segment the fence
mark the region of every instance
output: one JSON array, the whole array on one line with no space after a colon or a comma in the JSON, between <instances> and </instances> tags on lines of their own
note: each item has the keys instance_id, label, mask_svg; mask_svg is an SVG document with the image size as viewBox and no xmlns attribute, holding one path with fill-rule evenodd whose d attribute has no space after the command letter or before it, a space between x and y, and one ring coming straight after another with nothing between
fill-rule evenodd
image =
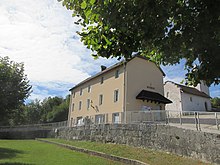
<instances>
[{"instance_id":1,"label":"fence","mask_svg":"<svg viewBox=\"0 0 220 165\"><path fill-rule=\"evenodd\" d=\"M20 130L24 131L25 129L25 131L32 130L30 131L37 130L50 130L54 128L67 127L68 123L68 121L64 121L60 122L51 123L37 124L25 125L11 126L13 127L9 126L0 126L0 131L20 131Z\"/></svg>"},{"instance_id":2,"label":"fence","mask_svg":"<svg viewBox=\"0 0 220 165\"><path fill-rule=\"evenodd\" d=\"M144 123L157 123L174 125L179 126L183 126L195 129L200 131L203 129L210 129L219 130L220 128L219 124L220 122L220 112L210 112L188 111L184 111L182 112L178 111L152 110L150 111L131 111L114 113L100 114L95 115L91 116L87 116L84 118L80 117L75 119L71 121L69 126L72 127L85 125L96 124L102 124L113 123L117 124L123 123L127 124Z\"/></svg>"},{"instance_id":3,"label":"fence","mask_svg":"<svg viewBox=\"0 0 220 165\"><path fill-rule=\"evenodd\" d=\"M13 127L8 126L4 126L0 127L0 131L18 131L20 130L24 131L32 130L30 131L37 130L49 130L62 127L75 127L84 125L99 124L112 124L110 123L118 124L122 123L126 124L153 123L167 124L172 125L186 127L195 129L199 131L207 129L211 130L210 129L220 131L220 112L208 112L188 111L180 112L178 111L152 110L150 111L132 111L112 113L100 114L95 115L91 116L81 117L77 117L76 119L72 119L70 122L66 121L59 122L53 123L40 124L26 125L13 126Z\"/></svg>"}]
</instances>

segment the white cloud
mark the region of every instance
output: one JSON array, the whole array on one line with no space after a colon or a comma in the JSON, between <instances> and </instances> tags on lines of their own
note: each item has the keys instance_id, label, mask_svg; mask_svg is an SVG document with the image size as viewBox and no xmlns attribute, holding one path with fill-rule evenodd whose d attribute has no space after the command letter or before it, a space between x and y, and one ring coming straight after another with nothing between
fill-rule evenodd
<instances>
[{"instance_id":1,"label":"white cloud","mask_svg":"<svg viewBox=\"0 0 220 165\"><path fill-rule=\"evenodd\" d=\"M33 92L30 99L36 98L41 99L50 95L53 90L57 92L56 94L68 92L69 88L78 83L92 74L99 71L99 65L103 64L109 66L112 62L112 61L101 59L94 61L90 54L92 53L83 46L75 32L81 29L74 24L74 19L71 15L73 11L69 11L55 0L21 0L17 1L13 0L0 0L0 56L9 56L11 60L18 62L24 62L25 67L25 71L33 86Z\"/></svg>"},{"instance_id":2,"label":"white cloud","mask_svg":"<svg viewBox=\"0 0 220 165\"><path fill-rule=\"evenodd\" d=\"M83 46L75 32L81 29L74 24L74 18L72 18L72 11L69 11L55 0L0 0L0 56L9 56L11 60L18 62L24 62L25 67L25 71L33 86L33 92L30 99L36 99L34 98L42 99L49 96L61 95L63 96L68 93L69 88L78 83L92 74L100 71L100 65L104 65L109 66L116 62L116 60L109 60L101 58L94 61L90 54L92 53ZM180 79L172 67L165 67L169 76L167 79L172 80L179 83L182 79Z\"/></svg>"},{"instance_id":3,"label":"white cloud","mask_svg":"<svg viewBox=\"0 0 220 165\"><path fill-rule=\"evenodd\" d=\"M171 77L167 76L164 78L164 82L169 81L170 81L180 84L184 79L185 78L180 76L178 77L179 76L175 77Z\"/></svg>"}]
</instances>

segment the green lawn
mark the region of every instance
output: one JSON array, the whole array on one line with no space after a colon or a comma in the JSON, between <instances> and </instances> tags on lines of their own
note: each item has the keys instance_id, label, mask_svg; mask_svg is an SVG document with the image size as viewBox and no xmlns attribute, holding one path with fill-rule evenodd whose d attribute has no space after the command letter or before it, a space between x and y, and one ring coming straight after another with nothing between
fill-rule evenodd
<instances>
[{"instance_id":1,"label":"green lawn","mask_svg":"<svg viewBox=\"0 0 220 165\"><path fill-rule=\"evenodd\" d=\"M161 152L148 149L138 148L128 146L124 145L114 144L109 144L99 143L84 141L68 141L60 139L46 139L44 140L48 140L71 145L82 148L98 151L119 156L142 161L147 163L151 165L204 165L209 163L204 163L198 160L195 160L190 158L186 158L179 156L171 154L169 154L165 152Z\"/></svg>"},{"instance_id":2,"label":"green lawn","mask_svg":"<svg viewBox=\"0 0 220 165\"><path fill-rule=\"evenodd\" d=\"M101 158L99 157L91 156L87 154L76 152L51 144L44 143L32 140L0 140L0 165L111 165L120 164L120 163Z\"/></svg>"}]
</instances>

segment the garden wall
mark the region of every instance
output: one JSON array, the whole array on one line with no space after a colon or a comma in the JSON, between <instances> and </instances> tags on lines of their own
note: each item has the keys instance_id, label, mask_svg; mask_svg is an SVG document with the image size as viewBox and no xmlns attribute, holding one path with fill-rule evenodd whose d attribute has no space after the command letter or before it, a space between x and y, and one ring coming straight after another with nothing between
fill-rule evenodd
<instances>
[{"instance_id":1,"label":"garden wall","mask_svg":"<svg viewBox=\"0 0 220 165\"><path fill-rule=\"evenodd\" d=\"M22 129L18 130L15 130L11 129L10 131L10 129L6 131L4 130L0 130L0 139L31 139L40 138L55 137L54 135L54 131L50 130L20 130Z\"/></svg>"},{"instance_id":2,"label":"garden wall","mask_svg":"<svg viewBox=\"0 0 220 165\"><path fill-rule=\"evenodd\" d=\"M143 147L166 151L180 155L187 156L199 159L206 161L215 163L220 164L220 134L207 133L179 128L167 125L145 124L106 124L102 125L96 125L84 126L73 128L60 128L56 133L56 137L71 140L84 140L100 142L107 143L113 143L124 144L133 146L138 147Z\"/></svg>"}]
</instances>

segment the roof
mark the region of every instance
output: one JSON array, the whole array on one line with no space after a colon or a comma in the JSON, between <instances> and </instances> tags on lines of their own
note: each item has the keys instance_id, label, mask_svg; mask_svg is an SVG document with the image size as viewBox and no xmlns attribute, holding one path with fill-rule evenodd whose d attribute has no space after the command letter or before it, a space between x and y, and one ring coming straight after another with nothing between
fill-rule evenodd
<instances>
[{"instance_id":1,"label":"roof","mask_svg":"<svg viewBox=\"0 0 220 165\"><path fill-rule=\"evenodd\" d=\"M173 102L172 101L166 98L160 94L155 92L144 90L142 90L136 97L136 99L144 100L153 101L160 103L168 104Z\"/></svg>"},{"instance_id":2,"label":"roof","mask_svg":"<svg viewBox=\"0 0 220 165\"><path fill-rule=\"evenodd\" d=\"M168 81L164 83L170 82L176 85L184 92L190 94L199 96L208 98L212 98L210 96L205 93L200 91L197 89L196 88L183 85L178 84L171 81Z\"/></svg>"},{"instance_id":3,"label":"roof","mask_svg":"<svg viewBox=\"0 0 220 165\"><path fill-rule=\"evenodd\" d=\"M129 62L130 61L136 57L149 61L150 61L150 59L146 57L140 55L136 55L134 56L130 59L126 61L124 60L115 64L100 72L84 80L78 84L74 86L74 87L69 90L70 91L89 81L101 75L114 69L124 64L125 63ZM161 68L157 66L160 70L162 73L164 77L165 75L165 74Z\"/></svg>"}]
</instances>

